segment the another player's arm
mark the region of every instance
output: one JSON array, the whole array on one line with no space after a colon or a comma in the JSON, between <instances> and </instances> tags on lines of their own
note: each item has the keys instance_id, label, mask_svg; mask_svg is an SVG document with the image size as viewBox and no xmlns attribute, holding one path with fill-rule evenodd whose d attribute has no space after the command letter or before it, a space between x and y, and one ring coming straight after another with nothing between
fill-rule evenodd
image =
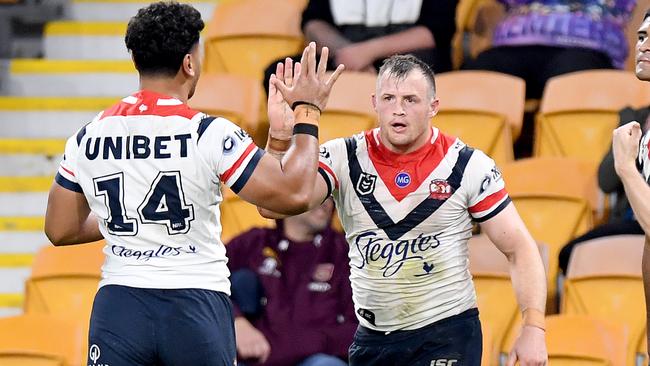
<instances>
[{"instance_id":1,"label":"another player's arm","mask_svg":"<svg viewBox=\"0 0 650 366\"><path fill-rule=\"evenodd\" d=\"M636 168L636 161L639 151L639 145L642 134L641 128L638 122L630 122L614 130L613 135L613 143L612 148L615 164L615 169L623 184L626 195L634 212L636 218L645 232L645 242L642 260L642 272L646 302L647 322L648 329L650 329L650 213L650 188ZM648 341L650 345L650 333L647 333Z\"/></svg>"},{"instance_id":2,"label":"another player's arm","mask_svg":"<svg viewBox=\"0 0 650 366\"><path fill-rule=\"evenodd\" d=\"M284 125L277 128L284 129L290 128L294 130L292 142L284 155L278 160L279 155L266 154L262 157L250 178L238 194L246 200L260 207L285 215L299 214L308 210L312 205L314 190L319 188L317 180L318 154L318 137L297 131L291 126ZM320 111L324 109L332 86L342 71L344 66L340 66L329 78L325 74L329 50L325 47L321 50L320 62L316 63L316 45L312 42L305 49L300 63L295 65L295 81L280 75L272 77L270 81L270 93L283 98L290 106L298 101L309 102L294 108L293 117L296 126L302 125L302 127L317 126L320 118Z\"/></svg>"},{"instance_id":3,"label":"another player's arm","mask_svg":"<svg viewBox=\"0 0 650 366\"><path fill-rule=\"evenodd\" d=\"M545 365L547 357L544 335L544 313L547 289L544 267L536 244L523 223L513 204L509 203L503 210L493 217L481 223L481 228L500 251L505 254L510 264L511 278L518 302L523 314L523 325L521 333L508 360L507 366L514 365L517 359L522 366L531 365Z\"/></svg>"},{"instance_id":4,"label":"another player's arm","mask_svg":"<svg viewBox=\"0 0 650 366\"><path fill-rule=\"evenodd\" d=\"M50 241L56 246L77 244L95 241L103 239L102 233L100 233L96 216L92 214L87 201L83 194L65 188L54 181L49 193L47 208L45 219L45 233Z\"/></svg>"}]
</instances>

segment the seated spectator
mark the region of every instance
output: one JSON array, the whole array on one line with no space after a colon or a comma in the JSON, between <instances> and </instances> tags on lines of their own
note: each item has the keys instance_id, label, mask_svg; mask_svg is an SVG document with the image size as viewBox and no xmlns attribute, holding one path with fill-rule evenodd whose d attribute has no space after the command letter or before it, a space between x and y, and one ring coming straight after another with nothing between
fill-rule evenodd
<instances>
[{"instance_id":1,"label":"seated spectator","mask_svg":"<svg viewBox=\"0 0 650 366\"><path fill-rule=\"evenodd\" d=\"M344 64L347 71L377 71L385 57L400 53L411 53L430 65L437 72L451 71L451 41L455 31L455 14L458 0L438 0L434 1L412 0L369 1L365 0L310 0L303 12L301 26L307 41L315 41L319 47L328 46L331 55L328 69L332 70L339 64ZM275 62L266 69L265 81L275 70ZM291 56L296 62L301 57Z\"/></svg>"},{"instance_id":2,"label":"seated spectator","mask_svg":"<svg viewBox=\"0 0 650 366\"><path fill-rule=\"evenodd\" d=\"M642 235L645 233L635 218L631 207L625 194L623 185L614 168L614 160L611 148L601 162L598 172L598 180L599 186L603 192L610 194L614 194L616 201L611 210L608 222L594 228L590 231L572 240L564 246L559 255L559 265L561 270L566 274L571 253L575 245L588 240L611 235L636 234ZM626 108L619 112L619 127L631 121L646 121L641 125L644 132L649 128L650 114L650 108L644 108L637 110Z\"/></svg>"},{"instance_id":3,"label":"seated spectator","mask_svg":"<svg viewBox=\"0 0 650 366\"><path fill-rule=\"evenodd\" d=\"M543 0L497 0L505 5L505 17L497 24L493 34L492 47L479 54L476 59L467 63L464 68L496 71L517 76L526 80L528 98L541 98L545 82L553 76L581 70L623 68L628 51L625 29L635 7L636 0L616 0L610 1L588 0L573 1Z\"/></svg>"},{"instance_id":4,"label":"seated spectator","mask_svg":"<svg viewBox=\"0 0 650 366\"><path fill-rule=\"evenodd\" d=\"M277 229L253 229L231 240L227 247L228 265L231 272L232 296L235 314L235 328L237 349L240 365L315 366L344 366L350 344L358 324L355 315L349 278L348 245L343 235L330 228L334 202L329 198L320 207L300 215L277 221Z\"/></svg>"}]
</instances>

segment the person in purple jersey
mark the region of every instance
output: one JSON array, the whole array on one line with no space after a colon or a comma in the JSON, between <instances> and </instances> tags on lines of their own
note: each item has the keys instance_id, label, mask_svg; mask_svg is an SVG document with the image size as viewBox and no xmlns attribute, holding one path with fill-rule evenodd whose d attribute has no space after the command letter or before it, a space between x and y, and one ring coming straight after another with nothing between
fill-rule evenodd
<instances>
[{"instance_id":1,"label":"person in purple jersey","mask_svg":"<svg viewBox=\"0 0 650 366\"><path fill-rule=\"evenodd\" d=\"M493 35L493 47L480 53L476 59L467 63L465 68L495 71L515 75L526 80L527 98L541 98L545 82L553 76L580 70L622 68L628 53L625 29L636 4L636 0L618 0L610 1L588 0L571 1L561 0L499 0L506 8L506 15L497 25Z\"/></svg>"},{"instance_id":2,"label":"person in purple jersey","mask_svg":"<svg viewBox=\"0 0 650 366\"><path fill-rule=\"evenodd\" d=\"M650 250L648 246L650 242L649 238L650 232L650 188L648 184L650 180L650 134L646 131L642 139L642 128L638 121L632 121L614 130L612 151L614 156L615 169L623 184L625 192L637 220L645 233L646 238L642 261L642 271L646 301L647 325L650 325ZM650 39L647 35L650 31L650 10L648 10L640 27L637 32L638 38L636 45L636 75L639 80L650 81ZM638 172L637 159L641 166L642 174ZM650 333L648 333L648 343L650 343Z\"/></svg>"},{"instance_id":3,"label":"person in purple jersey","mask_svg":"<svg viewBox=\"0 0 650 366\"><path fill-rule=\"evenodd\" d=\"M350 283L346 241L343 235L333 230L330 225L334 204L329 198L320 206L303 214L277 221L277 227L273 229L253 229L234 238L227 246L228 266L231 272L232 295L235 317L235 328L238 357L245 365L286 366L345 366L349 346L358 323L355 316Z\"/></svg>"}]
</instances>

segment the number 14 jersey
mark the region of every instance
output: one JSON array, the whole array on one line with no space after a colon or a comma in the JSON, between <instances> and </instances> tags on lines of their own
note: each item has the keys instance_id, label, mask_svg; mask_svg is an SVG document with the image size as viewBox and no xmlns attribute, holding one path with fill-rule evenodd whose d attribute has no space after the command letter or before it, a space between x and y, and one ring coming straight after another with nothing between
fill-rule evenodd
<instances>
[{"instance_id":1,"label":"number 14 jersey","mask_svg":"<svg viewBox=\"0 0 650 366\"><path fill-rule=\"evenodd\" d=\"M244 186L263 153L243 130L223 118L214 118L193 110L177 99L147 91L139 91L104 111L67 141L64 156L56 177L57 183L65 188L84 194L106 240L104 251L106 255L100 285L115 284L145 288L200 288L230 293L225 249L220 240L221 229L218 205L222 200L220 189L221 181L237 192Z\"/></svg>"}]
</instances>

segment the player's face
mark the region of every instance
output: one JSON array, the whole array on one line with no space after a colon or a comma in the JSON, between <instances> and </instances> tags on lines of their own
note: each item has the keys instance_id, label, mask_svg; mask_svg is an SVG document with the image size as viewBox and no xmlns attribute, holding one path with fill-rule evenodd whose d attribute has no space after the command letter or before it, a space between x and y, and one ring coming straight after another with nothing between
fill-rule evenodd
<instances>
[{"instance_id":1,"label":"player's face","mask_svg":"<svg viewBox=\"0 0 650 366\"><path fill-rule=\"evenodd\" d=\"M433 94L430 84L419 70L413 69L404 79L396 79L387 73L381 76L377 88L376 93L373 97L373 105L378 115L380 130L381 142L392 151L403 153L407 153L415 150L422 146L430 137L430 121L437 111L438 107L438 101Z\"/></svg>"},{"instance_id":2,"label":"player's face","mask_svg":"<svg viewBox=\"0 0 650 366\"><path fill-rule=\"evenodd\" d=\"M333 209L334 205L331 199L327 199L323 204L307 212L302 214L306 224L309 226L313 233L319 232L323 230L329 226L332 218Z\"/></svg>"},{"instance_id":3,"label":"player's face","mask_svg":"<svg viewBox=\"0 0 650 366\"><path fill-rule=\"evenodd\" d=\"M644 20L637 32L638 39L636 45L636 67L635 71L638 79L646 81L650 81L650 40L647 33L650 31L650 17Z\"/></svg>"}]
</instances>

